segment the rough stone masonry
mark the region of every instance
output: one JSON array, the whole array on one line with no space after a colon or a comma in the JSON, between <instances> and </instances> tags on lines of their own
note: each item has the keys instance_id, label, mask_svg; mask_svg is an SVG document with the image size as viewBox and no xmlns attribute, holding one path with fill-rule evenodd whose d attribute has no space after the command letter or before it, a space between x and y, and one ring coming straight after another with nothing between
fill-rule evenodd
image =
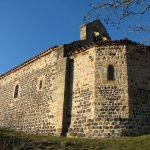
<instances>
[{"instance_id":1,"label":"rough stone masonry","mask_svg":"<svg viewBox=\"0 0 150 150\"><path fill-rule=\"evenodd\" d=\"M112 41L104 26L103 26L99 20L95 20L80 27L80 40L71 43L53 47L49 49L0 76L0 128L10 129L38 134L75 137L115 137L129 135L133 135L150 134L150 47L127 40L122 40Z\"/></svg>"}]
</instances>

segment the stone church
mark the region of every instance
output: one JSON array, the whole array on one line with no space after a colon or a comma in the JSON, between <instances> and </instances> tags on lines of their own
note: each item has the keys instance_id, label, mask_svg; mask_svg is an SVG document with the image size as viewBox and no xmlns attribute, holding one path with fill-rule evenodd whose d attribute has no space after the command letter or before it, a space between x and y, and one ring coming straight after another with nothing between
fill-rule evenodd
<instances>
[{"instance_id":1,"label":"stone church","mask_svg":"<svg viewBox=\"0 0 150 150\"><path fill-rule=\"evenodd\" d=\"M80 40L71 43L53 47L30 59L4 74L0 76L0 128L28 132L37 134L74 137L114 137L130 135L135 135L150 134L150 47L127 40L118 40L112 41L105 28L99 20L96 20L80 26Z\"/></svg>"}]
</instances>

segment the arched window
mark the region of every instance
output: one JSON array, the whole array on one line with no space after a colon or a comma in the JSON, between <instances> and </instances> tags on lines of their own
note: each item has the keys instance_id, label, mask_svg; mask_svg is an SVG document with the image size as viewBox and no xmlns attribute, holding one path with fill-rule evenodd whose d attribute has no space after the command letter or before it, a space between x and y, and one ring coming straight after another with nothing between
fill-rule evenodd
<instances>
[{"instance_id":1,"label":"arched window","mask_svg":"<svg viewBox=\"0 0 150 150\"><path fill-rule=\"evenodd\" d=\"M114 66L112 65L108 65L107 72L107 79L110 80L115 80L114 70Z\"/></svg>"},{"instance_id":2,"label":"arched window","mask_svg":"<svg viewBox=\"0 0 150 150\"><path fill-rule=\"evenodd\" d=\"M16 85L14 93L14 98L17 98L18 96L19 89L19 85Z\"/></svg>"}]
</instances>

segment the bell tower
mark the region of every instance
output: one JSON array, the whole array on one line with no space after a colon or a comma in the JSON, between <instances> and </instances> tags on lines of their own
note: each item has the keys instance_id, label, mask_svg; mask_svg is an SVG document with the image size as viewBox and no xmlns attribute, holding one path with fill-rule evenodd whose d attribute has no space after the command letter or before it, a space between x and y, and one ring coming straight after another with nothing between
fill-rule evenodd
<instances>
[{"instance_id":1,"label":"bell tower","mask_svg":"<svg viewBox=\"0 0 150 150\"><path fill-rule=\"evenodd\" d=\"M88 42L94 42L100 40L98 41L105 40L111 40L111 39L108 33L103 25L100 21L101 20L95 20L93 21L88 23L81 26L80 29L80 40L86 40Z\"/></svg>"}]
</instances>

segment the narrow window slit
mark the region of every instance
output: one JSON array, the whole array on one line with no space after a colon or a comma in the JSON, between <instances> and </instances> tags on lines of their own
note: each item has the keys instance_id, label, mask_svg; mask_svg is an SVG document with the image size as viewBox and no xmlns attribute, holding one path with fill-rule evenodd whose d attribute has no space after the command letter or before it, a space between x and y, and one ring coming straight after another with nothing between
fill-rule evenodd
<instances>
[{"instance_id":1,"label":"narrow window slit","mask_svg":"<svg viewBox=\"0 0 150 150\"><path fill-rule=\"evenodd\" d=\"M43 80L40 80L39 87L39 89L42 89L43 82L41 81Z\"/></svg>"},{"instance_id":2,"label":"narrow window slit","mask_svg":"<svg viewBox=\"0 0 150 150\"><path fill-rule=\"evenodd\" d=\"M14 93L14 98L17 98L18 96L19 89L19 85L16 85Z\"/></svg>"}]
</instances>

